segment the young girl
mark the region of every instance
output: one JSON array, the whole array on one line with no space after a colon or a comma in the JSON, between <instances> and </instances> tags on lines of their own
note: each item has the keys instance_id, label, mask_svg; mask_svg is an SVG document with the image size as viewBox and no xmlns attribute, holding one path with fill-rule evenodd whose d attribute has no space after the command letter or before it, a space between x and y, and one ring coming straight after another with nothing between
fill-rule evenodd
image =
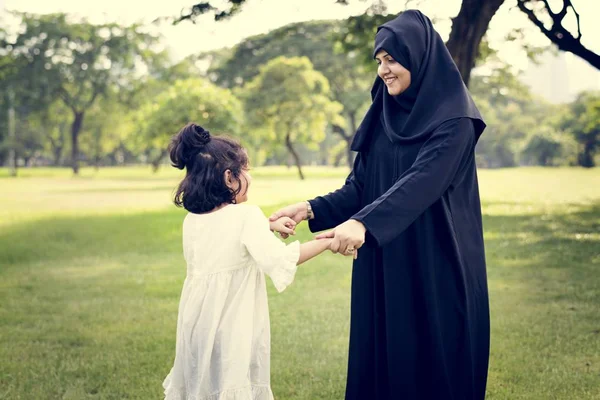
<instances>
[{"instance_id":1,"label":"young girl","mask_svg":"<svg viewBox=\"0 0 600 400\"><path fill-rule=\"evenodd\" d=\"M180 169L186 169L186 174L175 195L175 204L189 211L183 223L183 246L187 272L180 300L177 327L176 354L173 367L163 383L166 400L273 400L270 385L270 330L266 286L264 274L269 275L278 291L283 291L293 280L298 265L328 249L331 240L315 240L302 244L295 242L286 245L275 237L272 231L292 233L295 226L294 220L285 217L270 223L258 207L244 204L251 181L246 151L236 142L224 137L213 137L199 125L188 124L172 139L169 148L172 165Z\"/></svg>"}]
</instances>

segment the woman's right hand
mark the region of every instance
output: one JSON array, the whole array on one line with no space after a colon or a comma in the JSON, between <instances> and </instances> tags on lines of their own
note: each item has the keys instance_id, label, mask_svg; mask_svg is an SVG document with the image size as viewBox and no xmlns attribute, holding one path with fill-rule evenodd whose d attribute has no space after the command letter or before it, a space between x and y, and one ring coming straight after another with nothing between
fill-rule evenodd
<instances>
[{"instance_id":1,"label":"woman's right hand","mask_svg":"<svg viewBox=\"0 0 600 400\"><path fill-rule=\"evenodd\" d=\"M322 233L316 236L317 240L333 239L329 249L334 253L339 253L346 256L353 256L355 260L358 255L358 250L365 242L366 229L362 222L350 218L349 220L337 226L337 227L330 231Z\"/></svg>"},{"instance_id":2,"label":"woman's right hand","mask_svg":"<svg viewBox=\"0 0 600 400\"><path fill-rule=\"evenodd\" d=\"M288 217L292 219L297 224L306 219L307 213L308 211L306 202L299 202L294 204L287 206L279 210L272 214L269 218L270 221L275 221L282 217ZM281 233L280 235L284 240L290 236L286 233Z\"/></svg>"}]
</instances>

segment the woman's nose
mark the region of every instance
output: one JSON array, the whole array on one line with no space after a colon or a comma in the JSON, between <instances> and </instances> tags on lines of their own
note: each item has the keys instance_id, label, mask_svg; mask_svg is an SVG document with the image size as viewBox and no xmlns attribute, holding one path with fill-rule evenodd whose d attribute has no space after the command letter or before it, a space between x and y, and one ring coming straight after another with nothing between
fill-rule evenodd
<instances>
[{"instance_id":1,"label":"woman's nose","mask_svg":"<svg viewBox=\"0 0 600 400\"><path fill-rule=\"evenodd\" d=\"M383 63L381 64L380 64L378 68L379 72L379 75L382 76L388 73L389 72L389 68Z\"/></svg>"}]
</instances>

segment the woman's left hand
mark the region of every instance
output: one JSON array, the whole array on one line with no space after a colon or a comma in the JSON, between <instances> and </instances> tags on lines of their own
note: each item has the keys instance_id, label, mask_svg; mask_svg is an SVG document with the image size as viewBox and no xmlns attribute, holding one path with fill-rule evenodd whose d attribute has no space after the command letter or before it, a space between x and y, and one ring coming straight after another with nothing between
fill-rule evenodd
<instances>
[{"instance_id":1,"label":"woman's left hand","mask_svg":"<svg viewBox=\"0 0 600 400\"><path fill-rule=\"evenodd\" d=\"M357 250L364 244L366 229L362 223L353 219L351 219L337 226L334 230L317 235L315 239L333 238L330 248L333 253L340 253L347 256L354 256L356 259Z\"/></svg>"},{"instance_id":2,"label":"woman's left hand","mask_svg":"<svg viewBox=\"0 0 600 400\"><path fill-rule=\"evenodd\" d=\"M296 222L292 219L288 217L281 217L274 221L270 221L270 227L271 231L281 233L283 238L283 234L287 235L287 236L291 235L295 235Z\"/></svg>"}]
</instances>

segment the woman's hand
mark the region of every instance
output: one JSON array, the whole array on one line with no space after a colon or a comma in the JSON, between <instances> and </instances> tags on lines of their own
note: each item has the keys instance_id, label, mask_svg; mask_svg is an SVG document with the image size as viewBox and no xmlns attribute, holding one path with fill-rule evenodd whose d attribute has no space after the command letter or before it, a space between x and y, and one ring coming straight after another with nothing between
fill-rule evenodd
<instances>
[{"instance_id":1,"label":"woman's hand","mask_svg":"<svg viewBox=\"0 0 600 400\"><path fill-rule=\"evenodd\" d=\"M279 210L272 214L269 218L270 222L275 221L282 217L287 217L294 221L296 225L306 218L307 214L307 206L306 202L300 202L295 204L290 205ZM284 232L280 232L281 238L285 239L289 237L289 233Z\"/></svg>"},{"instance_id":2,"label":"woman's hand","mask_svg":"<svg viewBox=\"0 0 600 400\"><path fill-rule=\"evenodd\" d=\"M351 219L336 227L334 230L317 235L315 239L320 239L333 238L330 248L333 253L340 253L346 256L352 256L356 259L358 253L358 249L364 244L365 240L366 229L362 223L356 220Z\"/></svg>"},{"instance_id":3,"label":"woman's hand","mask_svg":"<svg viewBox=\"0 0 600 400\"><path fill-rule=\"evenodd\" d=\"M279 232L282 237L285 233L287 239L290 235L295 235L295 230L296 222L292 219L288 217L281 217L274 221L270 221L270 227L271 231Z\"/></svg>"}]
</instances>

